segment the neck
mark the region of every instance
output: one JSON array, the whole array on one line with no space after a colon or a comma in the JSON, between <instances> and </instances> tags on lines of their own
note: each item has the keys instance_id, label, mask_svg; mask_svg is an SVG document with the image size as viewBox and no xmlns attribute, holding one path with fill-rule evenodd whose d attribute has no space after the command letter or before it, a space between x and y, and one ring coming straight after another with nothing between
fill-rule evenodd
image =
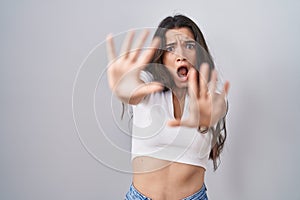
<instances>
[{"instance_id":1,"label":"neck","mask_svg":"<svg viewBox=\"0 0 300 200\"><path fill-rule=\"evenodd\" d=\"M178 88L176 87L172 89L173 94L174 94L179 101L183 101L185 98L187 92L187 88Z\"/></svg>"},{"instance_id":2,"label":"neck","mask_svg":"<svg viewBox=\"0 0 300 200\"><path fill-rule=\"evenodd\" d=\"M181 119L184 109L185 97L186 93L186 89L182 89L176 88L178 89L173 88L172 92L173 100L173 104L174 118L177 119Z\"/></svg>"}]
</instances>

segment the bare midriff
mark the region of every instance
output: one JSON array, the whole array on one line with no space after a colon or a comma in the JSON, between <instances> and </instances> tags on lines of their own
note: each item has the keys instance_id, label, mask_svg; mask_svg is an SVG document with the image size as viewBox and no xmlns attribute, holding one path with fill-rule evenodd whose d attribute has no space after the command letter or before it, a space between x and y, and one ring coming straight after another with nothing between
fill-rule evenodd
<instances>
[{"instance_id":1,"label":"bare midriff","mask_svg":"<svg viewBox=\"0 0 300 200\"><path fill-rule=\"evenodd\" d=\"M192 165L174 162L167 161L150 157L143 156L141 157L136 157L133 161L133 169L134 173L133 178L133 184L136 189L141 193L146 196L154 200L167 200L182 199L191 195L200 190L203 185L204 181L205 169L201 167Z\"/></svg>"}]
</instances>

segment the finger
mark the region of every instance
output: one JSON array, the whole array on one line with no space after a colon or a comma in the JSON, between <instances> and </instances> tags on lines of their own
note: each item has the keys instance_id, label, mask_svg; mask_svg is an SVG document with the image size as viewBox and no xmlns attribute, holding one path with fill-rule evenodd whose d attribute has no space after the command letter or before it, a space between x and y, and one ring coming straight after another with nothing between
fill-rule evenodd
<instances>
[{"instance_id":1,"label":"finger","mask_svg":"<svg viewBox=\"0 0 300 200\"><path fill-rule=\"evenodd\" d=\"M217 74L216 70L213 70L211 74L211 77L209 85L209 90L210 90L209 92L213 95L215 93L217 85Z\"/></svg>"},{"instance_id":2,"label":"finger","mask_svg":"<svg viewBox=\"0 0 300 200\"><path fill-rule=\"evenodd\" d=\"M208 97L207 96L208 89L207 85L207 82L209 74L209 65L207 63L203 63L200 67L199 84L200 84L199 88L200 86L200 96Z\"/></svg>"},{"instance_id":3,"label":"finger","mask_svg":"<svg viewBox=\"0 0 300 200\"><path fill-rule=\"evenodd\" d=\"M146 30L142 32L141 37L140 35L138 42L137 40L137 45L133 52L131 53L131 57L134 62L138 57L140 54L142 48L149 34L149 32L150 31Z\"/></svg>"},{"instance_id":4,"label":"finger","mask_svg":"<svg viewBox=\"0 0 300 200\"><path fill-rule=\"evenodd\" d=\"M127 58L130 51L130 50L134 36L135 32L133 31L129 31L125 38L123 43L121 49L120 55L124 56L124 58Z\"/></svg>"},{"instance_id":5,"label":"finger","mask_svg":"<svg viewBox=\"0 0 300 200\"><path fill-rule=\"evenodd\" d=\"M197 80L197 71L193 68L192 67L189 71L188 78L188 93L190 97L192 100L196 100L198 98L199 94L199 92Z\"/></svg>"},{"instance_id":6,"label":"finger","mask_svg":"<svg viewBox=\"0 0 300 200\"><path fill-rule=\"evenodd\" d=\"M144 53L141 60L140 59L141 65L143 64L145 68L147 66L144 64L148 64L153 57L154 54L158 48L160 43L160 39L158 38L154 38L152 42L150 47L148 48L147 49Z\"/></svg>"},{"instance_id":7,"label":"finger","mask_svg":"<svg viewBox=\"0 0 300 200\"><path fill-rule=\"evenodd\" d=\"M109 61L111 61L115 59L116 57L115 45L114 44L112 34L109 34L107 37L107 42L106 44L108 57Z\"/></svg>"}]
</instances>

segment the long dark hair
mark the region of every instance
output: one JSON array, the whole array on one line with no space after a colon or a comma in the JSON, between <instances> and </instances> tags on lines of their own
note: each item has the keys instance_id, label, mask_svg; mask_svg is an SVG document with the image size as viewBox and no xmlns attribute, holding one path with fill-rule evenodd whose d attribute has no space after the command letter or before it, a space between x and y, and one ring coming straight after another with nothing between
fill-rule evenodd
<instances>
[{"instance_id":1,"label":"long dark hair","mask_svg":"<svg viewBox=\"0 0 300 200\"><path fill-rule=\"evenodd\" d=\"M195 67L198 71L201 64L205 62L209 64L211 70L215 68L213 60L209 52L206 42L202 33L198 26L189 18L183 15L175 15L174 17L170 16L161 21L153 37L159 37L161 42L159 47L156 51L149 65L144 69L152 74L154 81L161 82L165 87L164 91L166 91L174 85L173 79L170 78L171 76L168 70L163 64L163 56L165 52L165 45L166 41L165 34L169 29L182 28L184 27L190 29L193 34L194 34L194 38L197 44L196 53L197 51L197 61ZM216 127L210 128L213 134L212 147L209 157L213 162L214 171L218 168L220 159L220 153L222 152L225 140L226 140L227 134L225 118L226 118L228 107L227 108L226 115L217 123Z\"/></svg>"}]
</instances>

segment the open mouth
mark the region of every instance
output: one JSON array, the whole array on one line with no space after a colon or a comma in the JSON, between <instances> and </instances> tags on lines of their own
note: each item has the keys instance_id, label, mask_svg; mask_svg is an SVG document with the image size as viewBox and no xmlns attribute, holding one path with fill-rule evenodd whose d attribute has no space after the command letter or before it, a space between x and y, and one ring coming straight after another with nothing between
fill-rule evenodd
<instances>
[{"instance_id":1,"label":"open mouth","mask_svg":"<svg viewBox=\"0 0 300 200\"><path fill-rule=\"evenodd\" d=\"M177 74L180 78L187 77L188 73L188 68L184 66L182 66L177 69Z\"/></svg>"}]
</instances>

